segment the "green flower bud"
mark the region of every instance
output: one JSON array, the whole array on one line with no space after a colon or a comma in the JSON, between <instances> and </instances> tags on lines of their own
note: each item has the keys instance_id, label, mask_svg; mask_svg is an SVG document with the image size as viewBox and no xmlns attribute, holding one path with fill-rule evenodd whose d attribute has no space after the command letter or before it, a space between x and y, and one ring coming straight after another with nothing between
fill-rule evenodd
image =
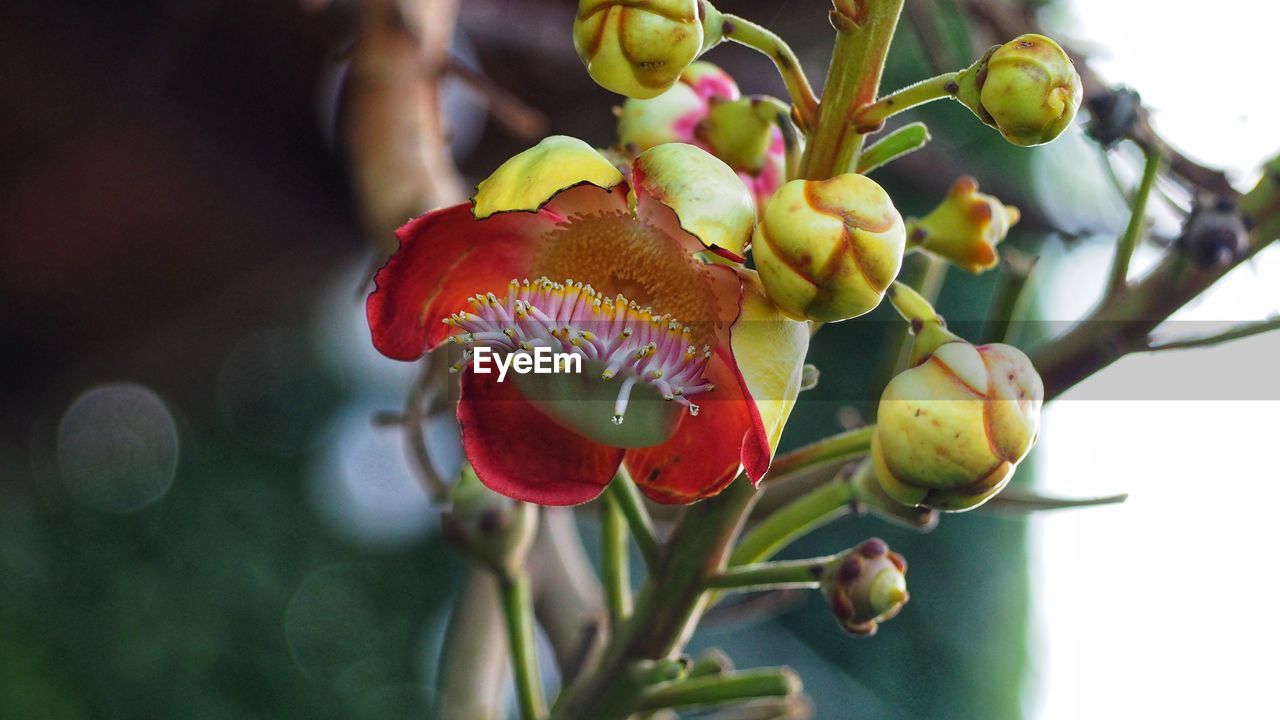
<instances>
[{"instance_id":1,"label":"green flower bud","mask_svg":"<svg viewBox=\"0 0 1280 720\"><path fill-rule=\"evenodd\" d=\"M711 152L736 170L756 175L760 172L769 158L768 154L776 128L767 112L761 112L762 100L758 97L744 97L730 101L712 102L706 119L697 130L698 137L710 148Z\"/></svg>"},{"instance_id":2,"label":"green flower bud","mask_svg":"<svg viewBox=\"0 0 1280 720\"><path fill-rule=\"evenodd\" d=\"M672 87L682 72L703 49L704 37L699 0L581 0L573 28L574 44L590 75L601 86L616 93L635 98L653 98Z\"/></svg>"},{"instance_id":3,"label":"green flower bud","mask_svg":"<svg viewBox=\"0 0 1280 720\"><path fill-rule=\"evenodd\" d=\"M721 100L736 100L740 95L736 82L723 70L710 62L698 61L689 65L680 75L679 80L669 90L651 99L630 98L623 103L618 122L618 136L621 146L636 154L658 145L673 142L696 144L695 130L708 116L711 102Z\"/></svg>"},{"instance_id":4,"label":"green flower bud","mask_svg":"<svg viewBox=\"0 0 1280 720\"><path fill-rule=\"evenodd\" d=\"M775 193L754 233L753 250L756 265L768 294L778 307L793 317L832 322L859 316L875 308L900 269L905 247L906 232L903 221L887 193L878 184L862 175L846 174L827 180L796 180L786 183Z\"/></svg>"},{"instance_id":5,"label":"green flower bud","mask_svg":"<svg viewBox=\"0 0 1280 720\"><path fill-rule=\"evenodd\" d=\"M525 562L537 529L537 511L533 505L512 500L490 490L478 479L470 465L465 465L459 481L450 489L450 507L441 515L442 533L473 560L501 574L505 574Z\"/></svg>"},{"instance_id":6,"label":"green flower bud","mask_svg":"<svg viewBox=\"0 0 1280 720\"><path fill-rule=\"evenodd\" d=\"M996 245L1004 240L1010 227L1018 222L1021 214L1016 207L1006 206L993 196L978 192L978 184L972 177L964 176L954 182L945 200L929 214L920 220L910 219L907 223L908 241L972 273L980 273L997 265Z\"/></svg>"},{"instance_id":7,"label":"green flower bud","mask_svg":"<svg viewBox=\"0 0 1280 720\"><path fill-rule=\"evenodd\" d=\"M879 624L896 616L909 599L905 577L906 563L902 556L890 550L884 541L872 537L828 563L820 582L822 590L837 621L845 631L858 636L870 636L876 632Z\"/></svg>"},{"instance_id":8,"label":"green flower bud","mask_svg":"<svg viewBox=\"0 0 1280 720\"><path fill-rule=\"evenodd\" d=\"M1079 76L1066 52L1050 38L1036 34L1026 34L992 49L959 75L957 98L987 124L999 130L1008 141L1019 146L1034 146L1052 141L1071 123L1082 100L1082 88Z\"/></svg>"},{"instance_id":9,"label":"green flower bud","mask_svg":"<svg viewBox=\"0 0 1280 720\"><path fill-rule=\"evenodd\" d=\"M960 340L941 344L918 364L896 376L885 389L879 405L877 427L872 443L872 457L882 489L900 503L958 512L979 506L1002 489L1037 439L1044 385L1026 355L1012 346L995 344L976 347Z\"/></svg>"}]
</instances>

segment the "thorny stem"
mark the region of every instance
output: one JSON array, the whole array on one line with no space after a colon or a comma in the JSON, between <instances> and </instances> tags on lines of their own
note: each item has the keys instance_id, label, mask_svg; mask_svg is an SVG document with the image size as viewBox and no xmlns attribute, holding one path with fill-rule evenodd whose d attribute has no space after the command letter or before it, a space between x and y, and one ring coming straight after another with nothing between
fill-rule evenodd
<instances>
[{"instance_id":1,"label":"thorny stem","mask_svg":"<svg viewBox=\"0 0 1280 720\"><path fill-rule=\"evenodd\" d=\"M547 712L538 665L534 629L533 608L528 576L522 566L510 570L506 576L499 578L504 616L507 628L511 659L515 681L517 702L522 720L540 720L545 717Z\"/></svg>"},{"instance_id":2,"label":"thorny stem","mask_svg":"<svg viewBox=\"0 0 1280 720\"><path fill-rule=\"evenodd\" d=\"M662 552L655 533L653 522L644 503L644 499L624 468L620 468L618 474L606 489L606 493L617 505L625 517L646 565L651 571L659 563Z\"/></svg>"},{"instance_id":3,"label":"thorny stem","mask_svg":"<svg viewBox=\"0 0 1280 720\"><path fill-rule=\"evenodd\" d=\"M685 708L726 704L750 699L772 697L785 697L800 692L800 680L789 668L762 668L724 673L674 682L654 689L646 694L640 707L641 711L668 708Z\"/></svg>"},{"instance_id":4,"label":"thorny stem","mask_svg":"<svg viewBox=\"0 0 1280 720\"><path fill-rule=\"evenodd\" d=\"M1144 153L1144 171L1139 185L1132 199L1130 219L1126 228L1119 240L1111 268L1105 297L1113 297L1125 289L1130 262L1144 229L1146 218L1146 205L1161 165L1161 154L1153 147L1148 147Z\"/></svg>"},{"instance_id":5,"label":"thorny stem","mask_svg":"<svg viewBox=\"0 0 1280 720\"><path fill-rule=\"evenodd\" d=\"M854 130L863 134L874 132L880 129L889 117L917 106L940 99L954 96L958 91L958 72L950 72L924 80L896 91L857 111L855 115Z\"/></svg>"},{"instance_id":6,"label":"thorny stem","mask_svg":"<svg viewBox=\"0 0 1280 720\"><path fill-rule=\"evenodd\" d=\"M748 592L779 589L802 588L816 588L825 568L836 556L832 556L795 560L756 563L732 566L708 579L708 587L727 591Z\"/></svg>"},{"instance_id":7,"label":"thorny stem","mask_svg":"<svg viewBox=\"0 0 1280 720\"><path fill-rule=\"evenodd\" d=\"M606 602L612 627L616 628L631 612L631 597L627 522L618 501L613 493L606 493L600 503L602 548L601 553L601 564Z\"/></svg>"},{"instance_id":8,"label":"thorny stem","mask_svg":"<svg viewBox=\"0 0 1280 720\"><path fill-rule=\"evenodd\" d=\"M815 127L818 115L818 100L795 54L785 41L768 29L735 15L723 13L723 37L756 50L770 58L778 69L795 108L800 127L806 131Z\"/></svg>"},{"instance_id":9,"label":"thorny stem","mask_svg":"<svg viewBox=\"0 0 1280 720\"><path fill-rule=\"evenodd\" d=\"M855 131L855 114L875 100L888 51L903 5L903 0L864 0L857 2L838 0L831 14L832 24L838 32L818 112L818 122L807 146L801 166L801 177L820 181L848 172L855 167L865 136Z\"/></svg>"}]
</instances>

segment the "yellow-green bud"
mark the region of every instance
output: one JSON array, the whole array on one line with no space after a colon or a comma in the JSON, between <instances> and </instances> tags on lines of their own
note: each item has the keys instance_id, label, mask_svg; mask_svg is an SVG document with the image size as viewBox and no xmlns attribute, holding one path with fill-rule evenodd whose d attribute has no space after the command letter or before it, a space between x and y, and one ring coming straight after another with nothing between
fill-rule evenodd
<instances>
[{"instance_id":1,"label":"yellow-green bud","mask_svg":"<svg viewBox=\"0 0 1280 720\"><path fill-rule=\"evenodd\" d=\"M657 145L673 142L696 144L695 130L707 117L711 103L720 100L737 100L740 95L736 82L723 70L710 62L696 61L688 66L680 75L678 81L664 93L650 99L629 98L622 105L618 120L618 140L625 150L637 154Z\"/></svg>"},{"instance_id":2,"label":"yellow-green bud","mask_svg":"<svg viewBox=\"0 0 1280 720\"><path fill-rule=\"evenodd\" d=\"M1025 354L1010 345L994 344L976 347L960 340L942 344L915 366L896 376L885 389L879 405L877 427L872 443L873 462L882 488L898 502L949 511L968 510L981 504L1002 489L1037 438L1043 393L1042 381Z\"/></svg>"},{"instance_id":3,"label":"yellow-green bud","mask_svg":"<svg viewBox=\"0 0 1280 720\"><path fill-rule=\"evenodd\" d=\"M753 174L759 173L769 158L768 154L775 130L775 125L768 111L764 100L759 97L744 97L729 101L712 102L706 119L697 130L698 138L703 140L714 154L735 169Z\"/></svg>"},{"instance_id":4,"label":"yellow-green bud","mask_svg":"<svg viewBox=\"0 0 1280 720\"><path fill-rule=\"evenodd\" d=\"M670 88L703 48L704 37L699 0L580 0L573 28L574 44L590 75L601 86L616 93L635 98L653 98Z\"/></svg>"},{"instance_id":5,"label":"yellow-green bud","mask_svg":"<svg viewBox=\"0 0 1280 720\"><path fill-rule=\"evenodd\" d=\"M821 588L837 621L844 630L857 636L870 636L876 632L879 624L896 616L909 598L905 578L906 564L902 556L890 550L884 541L872 537L828 563L821 580Z\"/></svg>"},{"instance_id":6,"label":"yellow-green bud","mask_svg":"<svg viewBox=\"0 0 1280 720\"><path fill-rule=\"evenodd\" d=\"M844 174L828 180L794 180L783 185L772 198L753 236L753 257L767 292L777 306L792 317L831 322L857 317L875 308L902 265L906 234L903 221L887 193L877 183L859 174Z\"/></svg>"},{"instance_id":7,"label":"yellow-green bud","mask_svg":"<svg viewBox=\"0 0 1280 720\"><path fill-rule=\"evenodd\" d=\"M1067 53L1052 39L1039 34L1026 34L991 49L979 60L959 74L957 98L987 124L999 130L1008 141L1018 146L1034 146L1051 141L1070 125L1082 100L1081 81Z\"/></svg>"},{"instance_id":8,"label":"yellow-green bud","mask_svg":"<svg viewBox=\"0 0 1280 720\"><path fill-rule=\"evenodd\" d=\"M954 182L945 200L924 218L907 220L908 241L972 273L979 273L995 266L999 262L995 247L1007 237L1008 229L1019 221L1020 213L1016 207L1005 205L993 196L978 192L978 184L972 177L963 176Z\"/></svg>"}]
</instances>

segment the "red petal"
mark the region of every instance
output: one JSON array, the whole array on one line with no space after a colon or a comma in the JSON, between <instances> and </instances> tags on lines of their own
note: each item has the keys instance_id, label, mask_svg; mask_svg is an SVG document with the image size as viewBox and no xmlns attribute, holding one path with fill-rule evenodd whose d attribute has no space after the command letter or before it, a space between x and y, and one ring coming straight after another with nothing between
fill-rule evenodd
<instances>
[{"instance_id":1,"label":"red petal","mask_svg":"<svg viewBox=\"0 0 1280 720\"><path fill-rule=\"evenodd\" d=\"M468 297L483 292L505 293L508 281L525 277L537 240L554 225L554 217L548 213L511 212L498 214L481 221L474 220L469 203L430 212L402 226L396 233L402 245L375 277L376 289L368 298L366 309L375 347L387 357L412 361L444 341L451 331L441 320L463 308Z\"/></svg>"},{"instance_id":2,"label":"red petal","mask_svg":"<svg viewBox=\"0 0 1280 720\"><path fill-rule=\"evenodd\" d=\"M745 388L728 351L721 347L709 363L706 376L716 387L715 391L695 397L701 411L695 416L685 415L673 438L658 446L628 450L625 463L633 479L645 494L659 503L687 504L719 493L733 481L745 465L749 477L756 483L767 469L769 462L768 442L754 405L745 394Z\"/></svg>"},{"instance_id":3,"label":"red petal","mask_svg":"<svg viewBox=\"0 0 1280 720\"><path fill-rule=\"evenodd\" d=\"M465 453L480 480L492 490L513 499L545 505L564 506L581 504L596 498L615 476L625 451L595 443L554 423L525 400L513 382L498 383L495 374L478 375L467 370L462 376L458 414Z\"/></svg>"}]
</instances>

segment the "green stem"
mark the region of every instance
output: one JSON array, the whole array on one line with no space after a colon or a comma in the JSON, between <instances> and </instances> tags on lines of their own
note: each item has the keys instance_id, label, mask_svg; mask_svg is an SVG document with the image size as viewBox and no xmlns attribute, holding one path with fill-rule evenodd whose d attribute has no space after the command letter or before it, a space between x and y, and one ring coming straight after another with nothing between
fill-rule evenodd
<instances>
[{"instance_id":1,"label":"green stem","mask_svg":"<svg viewBox=\"0 0 1280 720\"><path fill-rule=\"evenodd\" d=\"M1132 256L1142 235L1146 219L1146 206L1161 164L1160 152L1153 147L1145 151L1145 163L1142 178L1131 202L1131 214L1127 227L1119 240L1111 268L1106 291L1106 297L1112 297L1121 292L1127 285L1127 277Z\"/></svg>"},{"instance_id":2,"label":"green stem","mask_svg":"<svg viewBox=\"0 0 1280 720\"><path fill-rule=\"evenodd\" d=\"M502 700L502 690L506 682L508 667L506 659L508 643L500 621L499 594L495 576L483 568L471 567L465 583L455 602L446 633L437 683L438 704L435 716L441 720L499 720L506 715Z\"/></svg>"},{"instance_id":3,"label":"green stem","mask_svg":"<svg viewBox=\"0 0 1280 720\"><path fill-rule=\"evenodd\" d=\"M708 587L716 589L743 592L790 588L816 588L828 563L832 562L836 556L830 556L807 559L757 563L730 567L708 579Z\"/></svg>"},{"instance_id":4,"label":"green stem","mask_svg":"<svg viewBox=\"0 0 1280 720\"><path fill-rule=\"evenodd\" d=\"M647 567L651 570L660 562L662 552L655 534L654 525L638 489L624 468L620 468L618 475L605 491L615 501L628 522L630 529Z\"/></svg>"},{"instance_id":5,"label":"green stem","mask_svg":"<svg viewBox=\"0 0 1280 720\"><path fill-rule=\"evenodd\" d=\"M766 517L745 534L734 550L729 561L729 566L742 566L761 562L773 556L796 539L852 511L852 505L858 498L855 479L856 473L825 484L796 499Z\"/></svg>"},{"instance_id":6,"label":"green stem","mask_svg":"<svg viewBox=\"0 0 1280 720\"><path fill-rule=\"evenodd\" d=\"M778 456L773 462L763 482L773 482L783 479L788 475L816 466L844 462L855 459L869 451L874 426L870 425L836 434L784 454Z\"/></svg>"},{"instance_id":7,"label":"green stem","mask_svg":"<svg viewBox=\"0 0 1280 720\"><path fill-rule=\"evenodd\" d=\"M606 493L601 504L601 563L606 604L612 627L616 627L631 613L631 598L627 520L614 494Z\"/></svg>"},{"instance_id":8,"label":"green stem","mask_svg":"<svg viewBox=\"0 0 1280 720\"><path fill-rule=\"evenodd\" d=\"M837 35L818 113L818 120L801 164L801 177L820 181L845 173L855 167L864 142L864 136L853 129L854 116L861 108L875 101L888 51L903 5L903 0L864 0L857 2L838 0L831 16Z\"/></svg>"},{"instance_id":9,"label":"green stem","mask_svg":"<svg viewBox=\"0 0 1280 720\"><path fill-rule=\"evenodd\" d=\"M918 121L896 129L865 150L858 159L856 172L865 175L901 157L920 149L931 140L926 126Z\"/></svg>"},{"instance_id":10,"label":"green stem","mask_svg":"<svg viewBox=\"0 0 1280 720\"><path fill-rule=\"evenodd\" d=\"M1081 498L1064 498L1043 496L1026 490L1009 488L1003 491L982 506L981 511L986 512L1025 515L1042 511L1084 508L1123 503L1129 498L1127 494Z\"/></svg>"},{"instance_id":11,"label":"green stem","mask_svg":"<svg viewBox=\"0 0 1280 720\"><path fill-rule=\"evenodd\" d=\"M875 132L881 128L889 117L914 107L943 98L953 97L959 88L957 81L959 72L950 72L910 85L865 106L856 112L854 126L855 132L866 133Z\"/></svg>"},{"instance_id":12,"label":"green stem","mask_svg":"<svg viewBox=\"0 0 1280 720\"><path fill-rule=\"evenodd\" d=\"M800 692L800 680L789 668L762 668L727 673L675 682L655 689L646 694L640 709L648 711L665 708L683 708L718 705L768 697L785 697Z\"/></svg>"},{"instance_id":13,"label":"green stem","mask_svg":"<svg viewBox=\"0 0 1280 720\"><path fill-rule=\"evenodd\" d=\"M724 568L731 547L757 497L756 489L744 478L739 478L717 496L687 507L669 542L669 546L680 551L665 554L651 572L636 599L635 609L631 617L611 640L601 660L591 673L571 684L558 700L552 716L556 720L620 720L635 710L608 702L617 678L639 661L668 658L683 647L706 606L705 582L708 577Z\"/></svg>"},{"instance_id":14,"label":"green stem","mask_svg":"<svg viewBox=\"0 0 1280 720\"><path fill-rule=\"evenodd\" d=\"M785 41L768 29L735 15L723 13L723 37L761 52L773 61L780 74L794 105L800 126L804 131L813 128L817 120L818 100L795 54Z\"/></svg>"},{"instance_id":15,"label":"green stem","mask_svg":"<svg viewBox=\"0 0 1280 720\"><path fill-rule=\"evenodd\" d=\"M517 700L522 720L541 720L547 713L536 652L532 601L528 577L523 568L516 568L505 577L498 578L502 596L502 605L507 627Z\"/></svg>"}]
</instances>

